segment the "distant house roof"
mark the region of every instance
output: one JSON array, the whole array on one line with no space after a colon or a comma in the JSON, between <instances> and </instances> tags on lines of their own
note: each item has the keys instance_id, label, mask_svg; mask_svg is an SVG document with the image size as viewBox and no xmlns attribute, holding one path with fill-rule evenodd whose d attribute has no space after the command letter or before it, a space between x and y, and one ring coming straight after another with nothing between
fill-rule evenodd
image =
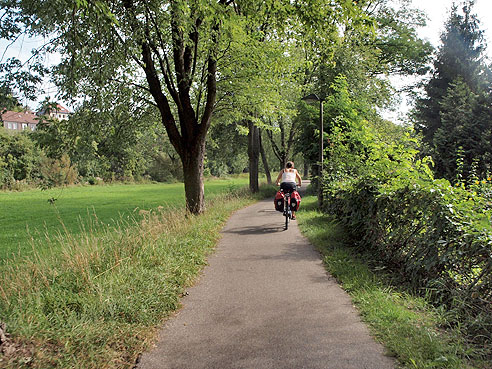
<instances>
[{"instance_id":1,"label":"distant house roof","mask_svg":"<svg viewBox=\"0 0 492 369\"><path fill-rule=\"evenodd\" d=\"M1 114L2 120L5 122L27 123L34 123L34 124L38 123L38 118L34 113L29 111L23 112L5 111L5 112Z\"/></svg>"},{"instance_id":2,"label":"distant house roof","mask_svg":"<svg viewBox=\"0 0 492 369\"><path fill-rule=\"evenodd\" d=\"M59 104L57 104L56 112L60 113L64 113L69 114L70 112L70 111L61 105Z\"/></svg>"},{"instance_id":3,"label":"distant house roof","mask_svg":"<svg viewBox=\"0 0 492 369\"><path fill-rule=\"evenodd\" d=\"M66 114L70 114L70 111L61 105L57 103L56 106L56 108L44 109L41 110L37 112L37 115L44 115L47 113L47 109L50 113L57 113Z\"/></svg>"}]
</instances>

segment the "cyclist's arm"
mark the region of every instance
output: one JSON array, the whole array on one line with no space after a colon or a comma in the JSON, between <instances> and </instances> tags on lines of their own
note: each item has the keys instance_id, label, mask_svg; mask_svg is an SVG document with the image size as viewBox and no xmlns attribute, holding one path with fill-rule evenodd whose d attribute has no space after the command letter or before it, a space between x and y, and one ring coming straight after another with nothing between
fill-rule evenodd
<instances>
[{"instance_id":1,"label":"cyclist's arm","mask_svg":"<svg viewBox=\"0 0 492 369\"><path fill-rule=\"evenodd\" d=\"M297 170L296 171L296 179L298 179L298 186L301 187L302 181L302 179Z\"/></svg>"},{"instance_id":2,"label":"cyclist's arm","mask_svg":"<svg viewBox=\"0 0 492 369\"><path fill-rule=\"evenodd\" d=\"M283 169L282 169L279 174L276 180L276 184L279 185L280 185L280 181L282 177L282 175L284 171Z\"/></svg>"}]
</instances>

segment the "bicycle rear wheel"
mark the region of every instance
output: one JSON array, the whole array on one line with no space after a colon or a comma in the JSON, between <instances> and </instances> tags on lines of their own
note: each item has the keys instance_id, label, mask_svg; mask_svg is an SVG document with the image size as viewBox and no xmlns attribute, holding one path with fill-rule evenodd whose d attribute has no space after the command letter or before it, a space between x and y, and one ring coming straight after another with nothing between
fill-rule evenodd
<instances>
[{"instance_id":1,"label":"bicycle rear wheel","mask_svg":"<svg viewBox=\"0 0 492 369\"><path fill-rule=\"evenodd\" d=\"M284 203L284 207L285 225L285 231L286 229L287 231L290 218L290 198L288 197L286 197Z\"/></svg>"}]
</instances>

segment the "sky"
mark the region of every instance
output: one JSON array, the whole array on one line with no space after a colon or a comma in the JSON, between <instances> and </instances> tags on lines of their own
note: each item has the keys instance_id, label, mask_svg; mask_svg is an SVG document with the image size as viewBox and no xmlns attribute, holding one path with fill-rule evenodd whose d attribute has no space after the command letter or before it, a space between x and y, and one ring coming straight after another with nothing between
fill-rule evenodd
<instances>
[{"instance_id":1,"label":"sky","mask_svg":"<svg viewBox=\"0 0 492 369\"><path fill-rule=\"evenodd\" d=\"M33 49L45 44L47 40L42 37L35 37L21 36L14 44L10 45L10 42L0 39L0 62L2 62L9 58L17 58L23 62L27 60L31 57ZM46 78L41 87L45 92L36 102L29 101L24 99L20 101L23 105L27 105L32 109L36 109L43 100L48 95L53 101L56 96L57 90L56 86L50 82L48 78ZM57 64L61 60L60 55L49 54L45 56L44 65L47 67Z\"/></svg>"},{"instance_id":2,"label":"sky","mask_svg":"<svg viewBox=\"0 0 492 369\"><path fill-rule=\"evenodd\" d=\"M444 28L444 24L449 15L453 0L412 0L412 6L424 11L428 17L427 26L418 30L418 35L422 38L429 41L433 46L438 47L440 40L440 35ZM475 5L472 12L477 15L480 22L480 27L484 32L485 40L488 45L487 54L492 62L492 0L475 0ZM43 38L30 39L28 38L21 38L16 44L9 48L4 57L17 57L23 60L29 57L31 48L43 43ZM408 111L411 107L405 95L402 95L400 104L395 111L386 111L382 112L385 118L398 122L403 122ZM53 85L46 81L43 86L47 95L54 99L56 95L56 89ZM392 78L392 81L398 88L411 81ZM60 58L55 55L47 57L46 65L50 65L56 63ZM4 41L0 40L0 58L2 58L3 51L7 45ZM22 102L27 103L32 107L35 108L36 103L30 102ZM44 100L40 97L39 101Z\"/></svg>"},{"instance_id":3,"label":"sky","mask_svg":"<svg viewBox=\"0 0 492 369\"><path fill-rule=\"evenodd\" d=\"M428 39L433 45L438 46L440 34L444 29L444 24L449 15L453 0L412 0L413 7L414 7L424 11L428 17L427 26L418 32L419 36ZM490 46L490 50L488 50L488 55L492 58L492 0L475 0L475 4L473 8L473 13L477 15L480 22L480 28L485 31L485 37L487 42ZM458 4L460 3L455 0Z\"/></svg>"},{"instance_id":4,"label":"sky","mask_svg":"<svg viewBox=\"0 0 492 369\"><path fill-rule=\"evenodd\" d=\"M453 0L412 0L412 7L416 8L425 12L428 18L426 27L418 29L418 34L421 38L430 42L434 47L438 47L440 43L440 36L444 29L444 25L449 16ZM472 11L478 18L480 22L480 29L484 31L484 37L485 41L488 46L486 52L490 62L492 62L492 0L475 0L475 4ZM411 107L411 103L406 95L402 94L400 97L400 103L397 107L396 111L385 111L381 112L385 118L393 121L396 123L403 123L407 120L406 115ZM414 82L415 78L403 80L400 78L391 78L393 84L398 88L402 87L406 84ZM455 1L459 7L460 1Z\"/></svg>"}]
</instances>

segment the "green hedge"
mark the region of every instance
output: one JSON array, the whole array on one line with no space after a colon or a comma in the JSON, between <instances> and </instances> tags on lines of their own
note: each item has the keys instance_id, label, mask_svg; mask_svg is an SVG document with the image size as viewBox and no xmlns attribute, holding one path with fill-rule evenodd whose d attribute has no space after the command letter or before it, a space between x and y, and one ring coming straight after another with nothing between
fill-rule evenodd
<instances>
[{"instance_id":1,"label":"green hedge","mask_svg":"<svg viewBox=\"0 0 492 369\"><path fill-rule=\"evenodd\" d=\"M490 224L490 183L477 182L474 186L451 186L447 181L437 180L404 181L396 180L390 185L370 176L365 176L336 191L326 191L324 209L336 215L349 230L357 246L377 256L393 275L416 290L426 294L435 302L448 308L452 316L450 321L461 324L471 339L478 343L490 346L492 342L492 236Z\"/></svg>"}]
</instances>

